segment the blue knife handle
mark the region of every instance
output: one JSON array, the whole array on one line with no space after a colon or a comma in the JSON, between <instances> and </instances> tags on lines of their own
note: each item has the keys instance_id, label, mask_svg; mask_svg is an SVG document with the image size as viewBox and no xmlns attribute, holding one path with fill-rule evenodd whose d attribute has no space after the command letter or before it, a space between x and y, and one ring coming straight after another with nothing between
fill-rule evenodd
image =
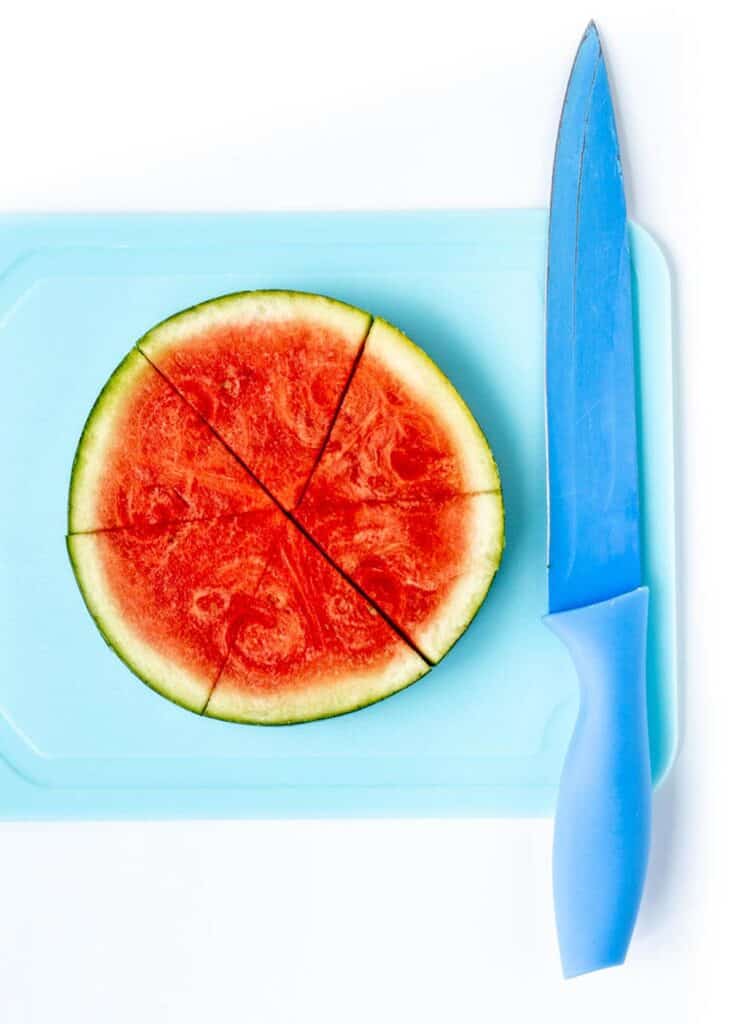
<instances>
[{"instance_id":1,"label":"blue knife handle","mask_svg":"<svg viewBox=\"0 0 737 1024\"><path fill-rule=\"evenodd\" d=\"M553 860L554 899L560 953L565 978L623 963L637 916L647 868L651 826L651 788L646 705L646 642L648 590L643 587L609 601L546 616L545 622L565 643L576 667L580 685L580 708L561 777L555 821Z\"/></svg>"}]
</instances>

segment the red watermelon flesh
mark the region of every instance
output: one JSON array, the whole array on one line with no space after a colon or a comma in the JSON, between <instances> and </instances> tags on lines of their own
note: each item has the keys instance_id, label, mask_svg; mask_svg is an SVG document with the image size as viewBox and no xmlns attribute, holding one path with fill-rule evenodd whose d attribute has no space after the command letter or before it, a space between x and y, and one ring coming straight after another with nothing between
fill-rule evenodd
<instances>
[{"instance_id":1,"label":"red watermelon flesh","mask_svg":"<svg viewBox=\"0 0 737 1024\"><path fill-rule=\"evenodd\" d=\"M230 654L204 712L208 715L237 721L282 723L341 714L380 699L416 680L428 670L428 665L408 646L378 612L348 583L293 524L285 522L253 601L246 603L234 633Z\"/></svg>"},{"instance_id":2,"label":"red watermelon flesh","mask_svg":"<svg viewBox=\"0 0 737 1024\"><path fill-rule=\"evenodd\" d=\"M466 627L488 589L500 556L501 504L496 494L457 496L426 502L411 501L379 502L342 502L322 503L308 495L297 512L300 522L326 553L385 614L411 639L427 659L436 663Z\"/></svg>"},{"instance_id":3,"label":"red watermelon flesh","mask_svg":"<svg viewBox=\"0 0 737 1024\"><path fill-rule=\"evenodd\" d=\"M370 320L367 314L330 300L306 301L299 294L246 293L219 300L223 307L216 319L210 302L205 316L199 316L196 308L162 324L138 343L140 348L254 474L287 509L295 505L323 445L339 401L367 333Z\"/></svg>"},{"instance_id":4,"label":"red watermelon flesh","mask_svg":"<svg viewBox=\"0 0 737 1024\"><path fill-rule=\"evenodd\" d=\"M68 545L75 571L86 584L83 590L90 611L110 643L142 678L166 695L192 709L202 711L225 660L238 623L262 577L274 538L282 526L279 510L260 511L208 520L164 525L128 527L69 536Z\"/></svg>"},{"instance_id":5,"label":"red watermelon flesh","mask_svg":"<svg viewBox=\"0 0 737 1024\"><path fill-rule=\"evenodd\" d=\"M454 495L499 490L498 472L483 434L452 384L420 349L393 326L375 319L320 461L311 478L305 495L320 505L337 501L410 500L432 503Z\"/></svg>"},{"instance_id":6,"label":"red watermelon flesh","mask_svg":"<svg viewBox=\"0 0 737 1024\"><path fill-rule=\"evenodd\" d=\"M198 415L137 350L132 351L116 370L87 421L74 465L69 506L69 533L132 525L142 525L200 519L268 507L270 503L266 493L233 456Z\"/></svg>"},{"instance_id":7,"label":"red watermelon flesh","mask_svg":"<svg viewBox=\"0 0 737 1024\"><path fill-rule=\"evenodd\" d=\"M448 650L474 616L498 567L503 541L503 512L496 467L485 439L459 395L437 367L398 330L377 319L366 337L368 315L323 297L281 292L228 295L173 317L147 334L109 380L88 420L75 458L70 494L68 547L83 596L103 635L126 663L153 688L190 709L234 721L277 724L323 718L369 704L411 684Z\"/></svg>"}]
</instances>

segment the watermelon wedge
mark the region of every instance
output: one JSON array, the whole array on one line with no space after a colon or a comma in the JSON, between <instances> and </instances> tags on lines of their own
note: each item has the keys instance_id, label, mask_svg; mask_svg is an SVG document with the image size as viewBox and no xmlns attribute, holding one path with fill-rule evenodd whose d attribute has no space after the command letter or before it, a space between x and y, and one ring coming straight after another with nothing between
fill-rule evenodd
<instances>
[{"instance_id":1,"label":"watermelon wedge","mask_svg":"<svg viewBox=\"0 0 737 1024\"><path fill-rule=\"evenodd\" d=\"M429 670L429 666L330 564L296 526L286 522L255 596L240 618L230 653L205 710L206 715L242 722L283 724L334 716L371 704L411 684Z\"/></svg>"},{"instance_id":2,"label":"watermelon wedge","mask_svg":"<svg viewBox=\"0 0 737 1024\"><path fill-rule=\"evenodd\" d=\"M69 533L75 533L127 525L142 525L200 519L264 508L271 504L262 487L250 476L201 419L136 349L128 354L109 379L88 418L79 443L72 470L68 510Z\"/></svg>"},{"instance_id":3,"label":"watermelon wedge","mask_svg":"<svg viewBox=\"0 0 737 1024\"><path fill-rule=\"evenodd\" d=\"M142 338L137 347L179 391L235 453L286 508L294 507L327 435L336 408L368 332L371 319L367 313L331 299L302 293L273 291L241 293L206 302L164 321Z\"/></svg>"},{"instance_id":4,"label":"watermelon wedge","mask_svg":"<svg viewBox=\"0 0 737 1024\"><path fill-rule=\"evenodd\" d=\"M359 364L351 380L323 454L311 478L307 492L318 505L341 500L351 502L369 500L395 501L399 499L432 502L455 495L500 490L499 476L489 445L463 399L437 365L398 329L379 318L372 323Z\"/></svg>"},{"instance_id":5,"label":"watermelon wedge","mask_svg":"<svg viewBox=\"0 0 737 1024\"><path fill-rule=\"evenodd\" d=\"M174 524L127 527L69 536L67 542L72 565L87 607L107 642L140 678L160 693L187 708L202 712L228 654L233 626L261 580L276 531L281 530L281 517L277 510L267 509L242 515Z\"/></svg>"},{"instance_id":6,"label":"watermelon wedge","mask_svg":"<svg viewBox=\"0 0 737 1024\"><path fill-rule=\"evenodd\" d=\"M308 498L301 506L297 516L307 531L328 555L412 642L429 662L437 663L465 630L486 595L500 560L503 531L503 508L498 492L450 497L430 502L405 501L344 503L340 501L322 505Z\"/></svg>"},{"instance_id":7,"label":"watermelon wedge","mask_svg":"<svg viewBox=\"0 0 737 1024\"><path fill-rule=\"evenodd\" d=\"M108 380L86 422L73 463L70 487L68 551L85 604L110 647L152 688L198 714L246 723L287 724L338 715L380 700L419 679L448 651L472 619L497 571L503 547L503 508L497 468L483 434L456 390L430 359L395 327L335 300L292 292L255 292L223 297L174 316L145 335Z\"/></svg>"}]
</instances>

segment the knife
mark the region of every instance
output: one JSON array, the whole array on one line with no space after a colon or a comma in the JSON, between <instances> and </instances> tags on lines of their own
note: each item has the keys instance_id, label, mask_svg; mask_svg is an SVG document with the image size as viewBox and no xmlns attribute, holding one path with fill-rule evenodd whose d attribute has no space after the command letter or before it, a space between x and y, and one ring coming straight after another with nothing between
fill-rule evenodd
<instances>
[{"instance_id":1,"label":"knife","mask_svg":"<svg viewBox=\"0 0 737 1024\"><path fill-rule=\"evenodd\" d=\"M570 977L624 962L635 923L646 873L650 837L651 793L646 704L646 643L648 591L642 584L639 529L638 462L631 273L625 194L612 101L598 31L592 21L580 44L569 80L556 143L549 226L546 333L546 382L548 489L548 624L566 646L578 673L580 695L578 716L562 770L555 818L553 868L555 915L564 976Z\"/></svg>"}]
</instances>

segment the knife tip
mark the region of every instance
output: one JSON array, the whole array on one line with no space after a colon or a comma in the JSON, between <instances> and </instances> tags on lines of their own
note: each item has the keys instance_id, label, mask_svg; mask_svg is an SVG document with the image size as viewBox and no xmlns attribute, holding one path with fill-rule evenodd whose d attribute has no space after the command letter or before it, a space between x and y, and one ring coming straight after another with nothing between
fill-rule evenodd
<instances>
[{"instance_id":1,"label":"knife tip","mask_svg":"<svg viewBox=\"0 0 737 1024\"><path fill-rule=\"evenodd\" d=\"M582 39L586 40L592 36L599 45L601 45L601 39L597 24L593 18L588 23Z\"/></svg>"},{"instance_id":2,"label":"knife tip","mask_svg":"<svg viewBox=\"0 0 737 1024\"><path fill-rule=\"evenodd\" d=\"M592 19L588 24L582 37L577 49L574 65L591 61L595 62L602 56L602 48L601 39L596 22Z\"/></svg>"}]
</instances>

